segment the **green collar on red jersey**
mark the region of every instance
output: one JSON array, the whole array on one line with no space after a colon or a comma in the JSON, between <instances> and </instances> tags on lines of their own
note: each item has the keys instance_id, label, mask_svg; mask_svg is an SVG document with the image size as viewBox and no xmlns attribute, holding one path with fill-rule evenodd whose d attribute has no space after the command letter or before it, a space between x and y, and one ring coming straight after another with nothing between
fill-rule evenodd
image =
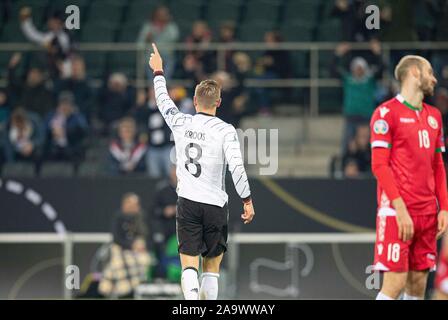
<instances>
[{"instance_id":1,"label":"green collar on red jersey","mask_svg":"<svg viewBox=\"0 0 448 320\"><path fill-rule=\"evenodd\" d=\"M416 111L420 111L424 108L418 108L412 105L404 99L404 97L400 94L399 93L396 97L396 99L407 107L411 109L412 110Z\"/></svg>"}]
</instances>

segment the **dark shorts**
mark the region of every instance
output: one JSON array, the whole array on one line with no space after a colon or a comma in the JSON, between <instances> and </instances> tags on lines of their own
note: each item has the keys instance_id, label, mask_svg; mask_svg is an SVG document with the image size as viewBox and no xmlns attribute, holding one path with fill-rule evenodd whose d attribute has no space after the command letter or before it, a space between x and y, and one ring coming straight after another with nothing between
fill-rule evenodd
<instances>
[{"instance_id":1,"label":"dark shorts","mask_svg":"<svg viewBox=\"0 0 448 320\"><path fill-rule=\"evenodd\" d=\"M180 253L192 256L202 255L204 257L216 257L227 250L228 222L228 211L227 204L222 207L197 202L179 197L177 204L176 224L178 243L178 249Z\"/></svg>"}]
</instances>

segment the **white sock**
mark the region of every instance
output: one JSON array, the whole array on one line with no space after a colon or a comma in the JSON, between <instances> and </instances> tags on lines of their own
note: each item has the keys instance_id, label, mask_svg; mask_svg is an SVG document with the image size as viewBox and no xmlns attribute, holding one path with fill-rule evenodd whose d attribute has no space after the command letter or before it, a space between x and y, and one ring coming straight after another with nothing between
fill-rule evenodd
<instances>
[{"instance_id":1,"label":"white sock","mask_svg":"<svg viewBox=\"0 0 448 320\"><path fill-rule=\"evenodd\" d=\"M182 271L181 281L181 285L185 300L198 300L199 298L199 288L198 273L197 269L190 267L188 267Z\"/></svg>"},{"instance_id":2,"label":"white sock","mask_svg":"<svg viewBox=\"0 0 448 320\"><path fill-rule=\"evenodd\" d=\"M214 273L206 272L207 273L202 273L202 278L200 290L200 300L217 300L218 294L218 281L219 275L218 273Z\"/></svg>"},{"instance_id":3,"label":"white sock","mask_svg":"<svg viewBox=\"0 0 448 320\"><path fill-rule=\"evenodd\" d=\"M422 300L422 298L415 296L409 295L406 292L403 294L403 298L401 299L406 300Z\"/></svg>"},{"instance_id":4,"label":"white sock","mask_svg":"<svg viewBox=\"0 0 448 320\"><path fill-rule=\"evenodd\" d=\"M394 300L394 299L386 295L381 292L379 292L376 298L376 300Z\"/></svg>"}]
</instances>

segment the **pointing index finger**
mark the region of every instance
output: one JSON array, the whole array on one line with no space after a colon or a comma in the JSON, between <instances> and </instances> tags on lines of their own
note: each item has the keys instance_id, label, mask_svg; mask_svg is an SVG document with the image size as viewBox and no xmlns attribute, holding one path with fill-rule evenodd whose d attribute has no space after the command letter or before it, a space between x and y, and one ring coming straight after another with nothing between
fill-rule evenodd
<instances>
[{"instance_id":1,"label":"pointing index finger","mask_svg":"<svg viewBox=\"0 0 448 320\"><path fill-rule=\"evenodd\" d=\"M159 54L159 52L157 46L156 47L155 43L152 43L153 50L155 54Z\"/></svg>"}]
</instances>

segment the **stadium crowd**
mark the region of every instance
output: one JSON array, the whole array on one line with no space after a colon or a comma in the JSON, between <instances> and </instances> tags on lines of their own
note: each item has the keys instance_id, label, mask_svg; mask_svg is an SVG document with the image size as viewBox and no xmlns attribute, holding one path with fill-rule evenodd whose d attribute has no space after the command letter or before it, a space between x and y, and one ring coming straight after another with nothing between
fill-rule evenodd
<instances>
[{"instance_id":1,"label":"stadium crowd","mask_svg":"<svg viewBox=\"0 0 448 320\"><path fill-rule=\"evenodd\" d=\"M104 172L110 175L144 174L158 178L170 176L170 151L173 144L169 131L157 109L148 71L146 88L137 88L133 80L123 72L110 72L100 86L90 77L83 53L78 50L72 32L64 29L64 17L60 11L51 12L46 21L48 31L42 31L35 25L31 9L24 7L19 12L19 17L13 16L12 1L4 1L4 19L18 19L23 33L28 40L41 46L43 50L30 54L12 53L5 74L6 86L0 89L0 165L27 160L35 165L35 172L39 175L42 165L48 162L69 162L76 171L85 160L94 141L107 139L108 151L101 154ZM381 41L443 41L447 38L448 1L431 0L409 1L379 0L382 28L378 31L369 31L364 27L365 7L372 1L358 0L335 0L329 14L334 19L340 19L342 42L335 49L333 56L325 61L329 75L342 81L342 111L345 121L341 154L334 169L346 177L358 177L370 174L367 124L375 105L397 94L396 84L390 80L393 65L406 51L392 51L390 61L383 61ZM274 113L274 106L280 104L294 104L297 96L292 89L249 88L243 85L247 78L264 80L296 77L295 66L290 51L276 50L277 43L291 40L276 28L265 32L263 37L267 50L256 56L239 51L225 50L225 69L217 71L217 52L191 49L181 53L166 49L162 50L167 78L199 81L210 76L222 85L223 106L217 115L237 126L243 117L254 114L269 116ZM140 28L136 41L143 48L154 41L161 45L174 43L199 44L206 49L211 42L228 43L242 40L238 37L238 24L234 21L225 21L215 30L202 20L191 22L191 32L181 38L180 28L167 7L162 5L147 13L149 18ZM448 68L446 52L421 52L433 62L440 86L431 102L440 108L444 116L444 122L448 122ZM191 88L173 84L169 93L183 112L194 113ZM370 42L370 50L353 50L349 42Z\"/></svg>"}]
</instances>

